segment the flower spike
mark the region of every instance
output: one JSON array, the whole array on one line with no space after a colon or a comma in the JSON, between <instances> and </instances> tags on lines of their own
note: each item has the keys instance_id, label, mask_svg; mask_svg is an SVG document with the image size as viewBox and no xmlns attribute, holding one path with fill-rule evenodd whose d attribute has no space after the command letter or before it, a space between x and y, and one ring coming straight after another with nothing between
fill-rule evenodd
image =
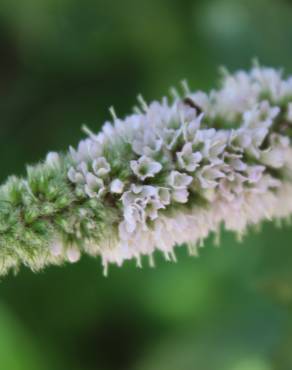
<instances>
[{"instance_id":1,"label":"flower spike","mask_svg":"<svg viewBox=\"0 0 292 370\"><path fill-rule=\"evenodd\" d=\"M201 91L191 92L186 82L182 82L183 96L171 88L172 99L170 103L167 98L147 104L142 97L137 97L141 107L123 119L118 118L113 108L109 109L114 122L106 122L101 131L95 134L84 125L83 131L89 136L80 142L77 149L70 148L67 154L49 153L45 161L33 167L28 167L26 179L11 177L0 188L0 276L18 268L22 263L36 272L47 265L78 261L83 253L101 257L105 273L112 262L121 266L125 260L135 259L138 266L142 266L141 257L147 254L150 264L154 265L154 252L159 249L168 260L176 260L173 247L186 243L191 255L197 255L197 251L209 234L214 232L218 240L221 225L241 237L250 225L259 225L265 220L279 221L292 215L292 77L284 78L281 71L255 65L249 72L223 73L220 88L207 94Z\"/></svg>"}]
</instances>

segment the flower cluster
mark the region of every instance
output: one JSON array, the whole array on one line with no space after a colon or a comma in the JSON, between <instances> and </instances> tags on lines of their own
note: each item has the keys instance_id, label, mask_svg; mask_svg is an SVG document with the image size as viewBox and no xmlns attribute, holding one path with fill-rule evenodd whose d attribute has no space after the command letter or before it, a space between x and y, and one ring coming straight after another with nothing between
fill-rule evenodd
<instances>
[{"instance_id":1,"label":"flower cluster","mask_svg":"<svg viewBox=\"0 0 292 370\"><path fill-rule=\"evenodd\" d=\"M208 94L200 91L193 94L183 82L183 93L175 92L174 98L148 104L140 97L141 106L123 120L118 118L112 109L113 121L105 123L100 133L96 134L85 128L89 137L80 142L77 149L70 148L69 154L63 157L53 153L49 154L41 170L47 174L48 168L60 177L71 201L62 208L54 208L46 219L51 233L40 241L38 247L46 248L47 254L35 268L41 267L47 263L58 263L64 260L75 262L82 251L101 256L105 272L109 263L122 264L124 260L135 258L141 265L141 256L148 255L151 261L154 250L161 250L167 259L175 259L174 246L187 243L191 253L196 253L196 249L211 232L218 233L221 225L241 236L249 225L257 224L266 219L285 218L292 214L292 78L284 79L280 71L256 66L249 72L240 71L234 74L224 73L220 90L213 90ZM19 180L22 190L34 199L39 196L40 191L36 192L29 180ZM2 231L0 218L0 247L3 242L5 252L11 247ZM10 201L14 187L5 185L5 200ZM52 181L49 175L48 188ZM26 264L31 265L28 257Z\"/></svg>"},{"instance_id":2,"label":"flower cluster","mask_svg":"<svg viewBox=\"0 0 292 370\"><path fill-rule=\"evenodd\" d=\"M226 75L221 89L207 94L201 92L191 93L187 90L184 97L177 97L170 104L165 97L161 102L154 102L148 105L142 100L142 109L120 121L114 114L113 123L106 123L101 133L95 135L91 133L89 138L79 144L77 151L71 151L74 162L68 173L68 178L75 184L81 185L84 194L105 201L115 193L114 202L122 214L114 244L109 249L99 246L105 268L108 262L122 263L126 259L135 257L139 262L141 254L152 255L155 249L160 249L168 256L173 255L173 246L185 242L195 245L212 231L217 232L222 221L226 228L242 234L248 225L274 215L277 200L290 167L287 159L291 154L290 139L283 131L291 118L292 79L282 80L280 72L271 69L255 68L249 73L241 71L233 75ZM127 148L127 162L119 165L128 169L126 178L119 178L117 165L111 165L112 154L116 147Z\"/></svg>"}]
</instances>

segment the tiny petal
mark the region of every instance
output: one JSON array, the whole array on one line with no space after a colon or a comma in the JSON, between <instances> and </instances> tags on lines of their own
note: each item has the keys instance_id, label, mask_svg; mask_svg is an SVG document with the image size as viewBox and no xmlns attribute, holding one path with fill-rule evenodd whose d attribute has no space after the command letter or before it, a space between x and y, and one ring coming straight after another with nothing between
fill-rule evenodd
<instances>
[{"instance_id":1,"label":"tiny petal","mask_svg":"<svg viewBox=\"0 0 292 370\"><path fill-rule=\"evenodd\" d=\"M248 181L251 183L257 183L262 178L265 168L266 167L257 165L255 166L249 166L246 170L246 172L248 177Z\"/></svg>"},{"instance_id":2,"label":"tiny petal","mask_svg":"<svg viewBox=\"0 0 292 370\"><path fill-rule=\"evenodd\" d=\"M124 188L124 184L121 180L117 179L116 179L112 181L110 185L110 192L113 193L120 194L122 193Z\"/></svg>"},{"instance_id":3,"label":"tiny petal","mask_svg":"<svg viewBox=\"0 0 292 370\"><path fill-rule=\"evenodd\" d=\"M170 190L167 188L160 187L158 190L158 195L160 200L163 205L167 205L170 204Z\"/></svg>"},{"instance_id":4,"label":"tiny petal","mask_svg":"<svg viewBox=\"0 0 292 370\"><path fill-rule=\"evenodd\" d=\"M83 184L85 183L85 179L83 174L75 170L74 167L71 167L69 170L67 175L69 180L73 183L79 184Z\"/></svg>"},{"instance_id":5,"label":"tiny petal","mask_svg":"<svg viewBox=\"0 0 292 370\"><path fill-rule=\"evenodd\" d=\"M283 167L283 166L285 159L285 153L282 149L278 148L272 148L266 150L261 153L261 159L262 163L266 164L266 165L277 169Z\"/></svg>"},{"instance_id":6,"label":"tiny petal","mask_svg":"<svg viewBox=\"0 0 292 370\"><path fill-rule=\"evenodd\" d=\"M179 203L186 203L188 201L188 197L189 193L187 189L177 189L173 192L172 196L175 201Z\"/></svg>"},{"instance_id":7,"label":"tiny petal","mask_svg":"<svg viewBox=\"0 0 292 370\"><path fill-rule=\"evenodd\" d=\"M193 152L191 143L186 143L183 148L182 151L177 153L178 165L179 163L180 168L189 172L192 172L196 170L196 169L199 165L199 163L202 159L202 154L198 151L194 153Z\"/></svg>"},{"instance_id":8,"label":"tiny petal","mask_svg":"<svg viewBox=\"0 0 292 370\"><path fill-rule=\"evenodd\" d=\"M59 241L54 241L50 246L50 250L52 255L56 257L60 256L62 254L63 250L63 246L61 242Z\"/></svg>"},{"instance_id":9,"label":"tiny petal","mask_svg":"<svg viewBox=\"0 0 292 370\"><path fill-rule=\"evenodd\" d=\"M192 182L193 178L190 176L183 173L181 173L177 171L172 171L169 177L169 184L175 189L183 189L187 187Z\"/></svg>"},{"instance_id":10,"label":"tiny petal","mask_svg":"<svg viewBox=\"0 0 292 370\"><path fill-rule=\"evenodd\" d=\"M75 248L76 247L72 247L68 249L66 253L67 257L69 262L74 263L75 263L80 260L81 255L79 249Z\"/></svg>"},{"instance_id":11,"label":"tiny petal","mask_svg":"<svg viewBox=\"0 0 292 370\"><path fill-rule=\"evenodd\" d=\"M101 157L94 160L92 165L93 171L97 177L103 177L107 175L110 171L111 169L109 164L105 158L103 157Z\"/></svg>"},{"instance_id":12,"label":"tiny petal","mask_svg":"<svg viewBox=\"0 0 292 370\"><path fill-rule=\"evenodd\" d=\"M60 157L58 153L56 152L50 152L47 154L46 161L46 162L49 166L54 167L58 167L60 164Z\"/></svg>"},{"instance_id":13,"label":"tiny petal","mask_svg":"<svg viewBox=\"0 0 292 370\"><path fill-rule=\"evenodd\" d=\"M160 163L155 161L148 157L144 156L141 156L139 160L135 161L134 160L130 162L130 166L133 172L139 179L144 180L149 177L153 177L162 170L162 166Z\"/></svg>"},{"instance_id":14,"label":"tiny petal","mask_svg":"<svg viewBox=\"0 0 292 370\"><path fill-rule=\"evenodd\" d=\"M102 179L100 179L91 173L88 173L86 177L85 193L91 198L95 198L94 197L98 198L101 196L105 189L104 184Z\"/></svg>"}]
</instances>

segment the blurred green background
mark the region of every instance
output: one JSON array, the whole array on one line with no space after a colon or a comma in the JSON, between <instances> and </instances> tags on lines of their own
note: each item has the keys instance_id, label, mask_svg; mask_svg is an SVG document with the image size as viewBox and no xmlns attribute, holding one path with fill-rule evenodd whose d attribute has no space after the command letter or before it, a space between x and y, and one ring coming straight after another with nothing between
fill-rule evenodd
<instances>
[{"instance_id":1,"label":"blurred green background","mask_svg":"<svg viewBox=\"0 0 292 370\"><path fill-rule=\"evenodd\" d=\"M286 226L279 229L267 223L260 234L252 233L241 244L237 244L233 236L224 232L220 248L215 248L211 237L197 259L188 257L185 248L178 249L178 264L167 263L158 254L156 259L157 269L148 268L146 259L143 270L136 269L134 262L126 263L122 269L111 267L108 279L103 277L100 261L85 257L77 264L59 268L50 268L37 275L23 268L16 277L11 275L0 282L0 370L292 370L292 229ZM122 116L130 111L138 93L143 93L146 100L159 98L183 78L188 78L192 89L209 89L215 85L218 65L226 65L230 70L249 67L252 58L257 57L264 65L283 66L288 73L292 73L292 3L287 0L183 0L115 0L80 1L76 0L1 0L0 7L0 180L4 181L10 173L24 174L25 164L38 161L50 150L65 151L70 144L76 145L81 136L80 127L83 122L96 131L109 116L108 107L114 105L118 114Z\"/></svg>"}]
</instances>

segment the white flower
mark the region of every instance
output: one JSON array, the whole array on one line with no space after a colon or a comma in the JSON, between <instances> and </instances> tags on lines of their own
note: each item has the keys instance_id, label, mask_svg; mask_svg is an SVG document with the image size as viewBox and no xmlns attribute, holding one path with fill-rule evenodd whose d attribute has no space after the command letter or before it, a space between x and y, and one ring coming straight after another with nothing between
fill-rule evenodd
<instances>
[{"instance_id":1,"label":"white flower","mask_svg":"<svg viewBox=\"0 0 292 370\"><path fill-rule=\"evenodd\" d=\"M112 181L110 185L110 191L111 193L122 194L123 192L124 187L124 183L120 180L118 179L116 179Z\"/></svg>"},{"instance_id":2,"label":"white flower","mask_svg":"<svg viewBox=\"0 0 292 370\"><path fill-rule=\"evenodd\" d=\"M197 119L198 114L198 110L195 106L196 103L189 97L186 97L184 100L178 103L178 112L182 122L190 122Z\"/></svg>"},{"instance_id":3,"label":"white flower","mask_svg":"<svg viewBox=\"0 0 292 370\"><path fill-rule=\"evenodd\" d=\"M170 190L168 188L160 187L158 189L158 196L160 200L163 205L167 205L170 204Z\"/></svg>"},{"instance_id":4,"label":"white flower","mask_svg":"<svg viewBox=\"0 0 292 370\"><path fill-rule=\"evenodd\" d=\"M186 143L183 148L181 152L177 152L176 155L177 155L178 163L181 169L183 169L189 172L192 172L196 170L196 169L199 165L199 163L202 159L202 155L199 151L195 152L193 152L192 145L191 143Z\"/></svg>"},{"instance_id":5,"label":"white flower","mask_svg":"<svg viewBox=\"0 0 292 370\"><path fill-rule=\"evenodd\" d=\"M194 119L188 122L184 122L183 128L183 132L184 140L187 142L192 142L195 140L196 136L197 133L201 125L201 122L204 116L204 114L202 113Z\"/></svg>"},{"instance_id":6,"label":"white flower","mask_svg":"<svg viewBox=\"0 0 292 370\"><path fill-rule=\"evenodd\" d=\"M73 168L75 167L70 167L70 168L67 175L70 181L77 184L84 184L85 182L85 178L88 172L88 167L86 163L84 161L77 166L77 169Z\"/></svg>"},{"instance_id":7,"label":"white flower","mask_svg":"<svg viewBox=\"0 0 292 370\"><path fill-rule=\"evenodd\" d=\"M206 114L210 114L210 110L213 108L210 100L210 96L206 93L202 91L198 91L193 93L192 92L188 94L189 97L197 106L201 108L202 112L203 112ZM200 120L202 118L201 116Z\"/></svg>"},{"instance_id":8,"label":"white flower","mask_svg":"<svg viewBox=\"0 0 292 370\"><path fill-rule=\"evenodd\" d=\"M147 186L149 185L141 186L132 185L131 190L125 192L121 198L124 206L124 222L125 228L127 232L131 233L137 228L137 224L141 224L143 229L147 229L146 223L147 219L153 220L158 217L158 210L165 208L165 206L169 201L169 194L167 193L167 189L152 187L154 186Z\"/></svg>"},{"instance_id":9,"label":"white flower","mask_svg":"<svg viewBox=\"0 0 292 370\"><path fill-rule=\"evenodd\" d=\"M202 149L202 154L203 158L207 159L210 163L215 164L221 163L223 161L219 157L223 152L227 144L229 138L227 133L223 131L218 131L218 132L214 129L205 129L197 132L195 140L195 144L202 144L203 148Z\"/></svg>"},{"instance_id":10,"label":"white flower","mask_svg":"<svg viewBox=\"0 0 292 370\"><path fill-rule=\"evenodd\" d=\"M135 139L132 146L133 147L133 151L137 154L141 155L150 156L150 157L156 153L158 153L161 149L163 142L161 139L156 137L150 130L146 130L143 137Z\"/></svg>"},{"instance_id":11,"label":"white flower","mask_svg":"<svg viewBox=\"0 0 292 370\"><path fill-rule=\"evenodd\" d=\"M186 203L188 201L189 191L185 188L183 189L175 189L172 194L172 199L179 203Z\"/></svg>"},{"instance_id":12,"label":"white flower","mask_svg":"<svg viewBox=\"0 0 292 370\"><path fill-rule=\"evenodd\" d=\"M125 228L128 233L133 233L136 228L137 223L144 223L145 221L145 216L144 211L142 207L136 204L125 205L123 216L124 216L124 222Z\"/></svg>"},{"instance_id":13,"label":"white flower","mask_svg":"<svg viewBox=\"0 0 292 370\"><path fill-rule=\"evenodd\" d=\"M105 158L104 157L100 157L94 160L92 165L93 171L97 177L103 177L107 175L109 173L111 169L109 164Z\"/></svg>"},{"instance_id":14,"label":"white flower","mask_svg":"<svg viewBox=\"0 0 292 370\"><path fill-rule=\"evenodd\" d=\"M164 204L163 204L159 198L160 197L156 197L148 200L145 205L144 211L146 215L146 216L150 218L150 220L154 220L158 218L158 210L163 209L165 208Z\"/></svg>"},{"instance_id":15,"label":"white flower","mask_svg":"<svg viewBox=\"0 0 292 370\"><path fill-rule=\"evenodd\" d=\"M277 188L281 187L281 185L283 185L280 180L276 179L271 176L267 174L264 174L258 182L256 187L249 189L250 192L257 193L262 193L262 194L272 189L274 190Z\"/></svg>"},{"instance_id":16,"label":"white flower","mask_svg":"<svg viewBox=\"0 0 292 370\"><path fill-rule=\"evenodd\" d=\"M97 177L91 173L88 173L86 176L85 193L91 198L98 198L105 192L105 188L103 180Z\"/></svg>"},{"instance_id":17,"label":"white flower","mask_svg":"<svg viewBox=\"0 0 292 370\"><path fill-rule=\"evenodd\" d=\"M84 183L84 177L81 173L76 171L74 167L70 167L70 168L67 175L68 175L68 179L73 183Z\"/></svg>"},{"instance_id":18,"label":"white flower","mask_svg":"<svg viewBox=\"0 0 292 370\"><path fill-rule=\"evenodd\" d=\"M260 158L261 162L267 166L274 168L279 168L283 167L285 163L288 158L288 151L290 142L288 137L283 136L275 133L274 133L270 135L270 147L265 150L262 151L261 154Z\"/></svg>"},{"instance_id":19,"label":"white flower","mask_svg":"<svg viewBox=\"0 0 292 370\"><path fill-rule=\"evenodd\" d=\"M255 79L259 83L262 90L269 93L274 101L278 101L282 98L285 91L285 85L282 80L282 73L280 70L276 70L272 68L261 68L255 67L251 72L251 77Z\"/></svg>"},{"instance_id":20,"label":"white flower","mask_svg":"<svg viewBox=\"0 0 292 370\"><path fill-rule=\"evenodd\" d=\"M239 128L241 129L233 130L231 133L229 143L230 147L238 152L242 152L251 145L252 141L252 131L250 130L243 129Z\"/></svg>"},{"instance_id":21,"label":"white flower","mask_svg":"<svg viewBox=\"0 0 292 370\"><path fill-rule=\"evenodd\" d=\"M56 240L52 242L50 246L50 250L52 255L56 257L61 256L63 252L63 245L60 240Z\"/></svg>"},{"instance_id":22,"label":"white flower","mask_svg":"<svg viewBox=\"0 0 292 370\"><path fill-rule=\"evenodd\" d=\"M174 147L177 142L177 141L181 134L181 130L179 130L171 128L163 128L163 129L159 131L159 134L162 139L163 139L162 142L165 147L169 150L170 150Z\"/></svg>"},{"instance_id":23,"label":"white flower","mask_svg":"<svg viewBox=\"0 0 292 370\"><path fill-rule=\"evenodd\" d=\"M249 111L246 111L243 116L244 120L243 127L252 129L259 128L266 128L270 127L272 123L274 118L278 115L280 111L280 107L271 107L268 101L264 101L254 107Z\"/></svg>"},{"instance_id":24,"label":"white flower","mask_svg":"<svg viewBox=\"0 0 292 370\"><path fill-rule=\"evenodd\" d=\"M75 162L78 163L85 161L85 162L91 159L92 160L97 157L101 155L102 151L102 146L96 141L91 139L91 138L87 138L89 139L83 140L79 143L77 151L75 151L71 146L70 149L70 153Z\"/></svg>"},{"instance_id":25,"label":"white flower","mask_svg":"<svg viewBox=\"0 0 292 370\"><path fill-rule=\"evenodd\" d=\"M58 153L54 152L49 152L46 157L46 164L47 164L51 167L58 167L60 164L60 157Z\"/></svg>"},{"instance_id":26,"label":"white flower","mask_svg":"<svg viewBox=\"0 0 292 370\"><path fill-rule=\"evenodd\" d=\"M162 166L160 163L155 161L148 157L144 156L143 156L138 159L140 160L133 160L130 162L130 166L133 172L137 177L143 181L147 178L153 177L162 170Z\"/></svg>"},{"instance_id":27,"label":"white flower","mask_svg":"<svg viewBox=\"0 0 292 370\"><path fill-rule=\"evenodd\" d=\"M215 166L211 164L211 165L204 166L200 171L199 169L197 176L199 183L203 190L204 189L212 189L216 187L218 183L218 179L219 179L225 176L224 171L223 173L219 166Z\"/></svg>"},{"instance_id":28,"label":"white flower","mask_svg":"<svg viewBox=\"0 0 292 370\"><path fill-rule=\"evenodd\" d=\"M155 195L155 188L148 186L140 186L132 185L131 189L123 194L121 198L124 206L124 219L123 226L124 224L123 230L125 229L129 233L133 233L135 230L138 224L142 224L145 229L146 227L146 216L145 209L146 205L151 198L151 195Z\"/></svg>"},{"instance_id":29,"label":"white flower","mask_svg":"<svg viewBox=\"0 0 292 370\"><path fill-rule=\"evenodd\" d=\"M260 90L258 86L251 83L251 79L248 73L243 71L239 71L233 75L226 74L223 80L223 85L221 91L213 91L210 95L211 100L216 101L215 108L211 105L213 113L211 113L212 116L219 115L220 117L224 117L227 121L231 121L235 119L241 113L249 109L253 105L256 100Z\"/></svg>"},{"instance_id":30,"label":"white flower","mask_svg":"<svg viewBox=\"0 0 292 370\"><path fill-rule=\"evenodd\" d=\"M130 190L124 193L122 197L123 203L126 205L135 203L143 207L145 207L145 206L149 200L153 199L157 199L159 194L158 188L153 186L147 185L137 185L133 184Z\"/></svg>"},{"instance_id":31,"label":"white flower","mask_svg":"<svg viewBox=\"0 0 292 370\"><path fill-rule=\"evenodd\" d=\"M265 166L259 165L255 165L251 166L248 166L245 172L249 183L254 184L258 183L262 177L265 170Z\"/></svg>"},{"instance_id":32,"label":"white flower","mask_svg":"<svg viewBox=\"0 0 292 370\"><path fill-rule=\"evenodd\" d=\"M191 183L193 179L192 177L186 174L178 172L179 171L172 171L170 175L168 180L169 184L173 189L172 194L172 199L177 202L180 203L186 203L188 199L189 192L187 188Z\"/></svg>"},{"instance_id":33,"label":"white flower","mask_svg":"<svg viewBox=\"0 0 292 370\"><path fill-rule=\"evenodd\" d=\"M230 201L234 200L235 198L243 192L244 188L244 182L247 180L246 177L238 173L234 173L232 177L226 177L222 178L219 182L220 196L221 196L227 200Z\"/></svg>"},{"instance_id":34,"label":"white flower","mask_svg":"<svg viewBox=\"0 0 292 370\"><path fill-rule=\"evenodd\" d=\"M243 162L241 154L233 154L227 153L224 155L224 159L225 163L227 163L231 166L233 170L241 172L246 170L247 166L247 164Z\"/></svg>"},{"instance_id":35,"label":"white flower","mask_svg":"<svg viewBox=\"0 0 292 370\"><path fill-rule=\"evenodd\" d=\"M66 254L69 262L74 263L75 263L80 259L81 253L80 255L80 250L76 247L71 246L67 251Z\"/></svg>"},{"instance_id":36,"label":"white flower","mask_svg":"<svg viewBox=\"0 0 292 370\"><path fill-rule=\"evenodd\" d=\"M184 189L192 182L193 178L190 176L186 174L178 172L179 171L172 171L170 174L169 179L168 181L170 186L175 189Z\"/></svg>"},{"instance_id":37,"label":"white flower","mask_svg":"<svg viewBox=\"0 0 292 370\"><path fill-rule=\"evenodd\" d=\"M268 149L261 152L261 154L260 159L262 163L273 168L279 168L283 167L285 159L285 153L282 149L275 147L277 148L268 148Z\"/></svg>"},{"instance_id":38,"label":"white flower","mask_svg":"<svg viewBox=\"0 0 292 370\"><path fill-rule=\"evenodd\" d=\"M250 145L246 147L245 151L251 156L257 159L259 159L261 155L261 150L260 148L268 134L268 129L266 128L257 128L252 130L251 131L251 141Z\"/></svg>"}]
</instances>

